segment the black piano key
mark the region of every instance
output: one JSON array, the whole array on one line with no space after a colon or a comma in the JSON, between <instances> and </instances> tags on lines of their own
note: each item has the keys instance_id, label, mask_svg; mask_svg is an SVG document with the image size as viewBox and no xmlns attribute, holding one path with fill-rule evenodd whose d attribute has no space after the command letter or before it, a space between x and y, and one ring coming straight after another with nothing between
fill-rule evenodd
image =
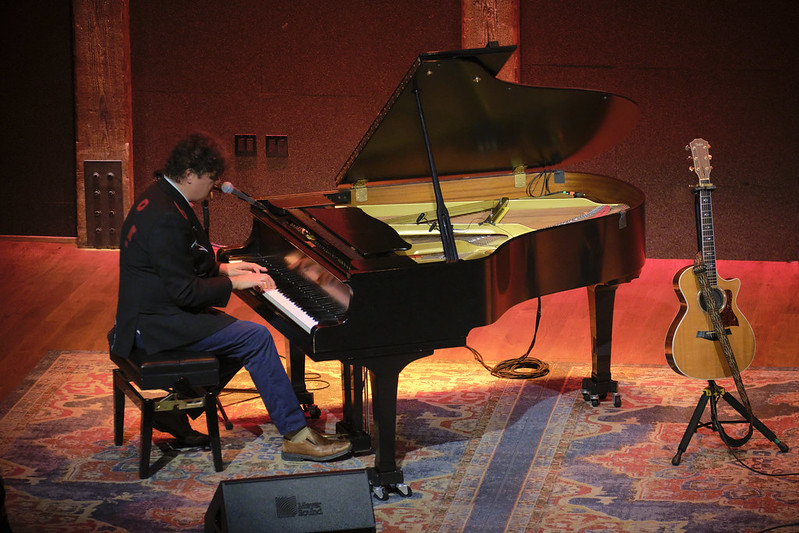
<instances>
[{"instance_id":1,"label":"black piano key","mask_svg":"<svg viewBox=\"0 0 799 533\"><path fill-rule=\"evenodd\" d=\"M275 259L267 257L257 257L248 259L267 268L270 275L275 281L277 289L295 304L302 308L308 314L320 323L342 321L345 317L346 310L329 296L326 292L310 281L281 264Z\"/></svg>"}]
</instances>

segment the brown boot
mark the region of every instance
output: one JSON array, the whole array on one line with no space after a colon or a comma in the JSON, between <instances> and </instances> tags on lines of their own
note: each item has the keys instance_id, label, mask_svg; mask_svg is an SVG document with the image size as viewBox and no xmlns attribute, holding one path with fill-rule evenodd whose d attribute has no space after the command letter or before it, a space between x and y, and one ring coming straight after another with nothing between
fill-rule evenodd
<instances>
[{"instance_id":1,"label":"brown boot","mask_svg":"<svg viewBox=\"0 0 799 533\"><path fill-rule=\"evenodd\" d=\"M343 456L350 452L351 448L351 443L346 440L341 440L328 438L320 434L309 427L305 427L290 438L284 438L282 448L282 459L290 461L307 460L320 462L329 461Z\"/></svg>"}]
</instances>

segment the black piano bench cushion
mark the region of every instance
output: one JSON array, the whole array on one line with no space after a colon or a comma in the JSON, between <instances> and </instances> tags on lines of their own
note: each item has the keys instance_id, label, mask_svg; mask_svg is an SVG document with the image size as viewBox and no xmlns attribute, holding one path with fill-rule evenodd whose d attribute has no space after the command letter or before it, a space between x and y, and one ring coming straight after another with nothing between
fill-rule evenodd
<instances>
[{"instance_id":1,"label":"black piano bench cushion","mask_svg":"<svg viewBox=\"0 0 799 533\"><path fill-rule=\"evenodd\" d=\"M219 360L212 354L207 352L175 351L169 351L148 355L142 350L134 350L128 358L123 358L112 355L111 359L129 379L133 381L141 390L164 389L171 389L182 378L191 385L203 387L210 387L219 385Z\"/></svg>"}]
</instances>

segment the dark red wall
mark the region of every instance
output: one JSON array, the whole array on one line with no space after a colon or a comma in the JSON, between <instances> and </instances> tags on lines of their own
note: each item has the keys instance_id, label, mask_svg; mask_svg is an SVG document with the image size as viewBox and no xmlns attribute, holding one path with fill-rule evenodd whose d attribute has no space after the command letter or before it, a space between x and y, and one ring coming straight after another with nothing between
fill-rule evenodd
<instances>
[{"instance_id":1,"label":"dark red wall","mask_svg":"<svg viewBox=\"0 0 799 533\"><path fill-rule=\"evenodd\" d=\"M456 49L460 47L459 0L433 2L350 0L339 2L292 1L270 2L216 2L172 1L167 3L131 2L131 24L134 127L134 165L137 192L143 189L178 137L196 128L215 135L232 148L234 133L258 134L258 157L234 157L227 179L254 196L333 189L335 176L418 52L433 49ZM231 197L218 197L212 203L212 240L231 245L249 235L251 218L245 205ZM288 135L289 158L267 160L264 153L266 134Z\"/></svg>"},{"instance_id":2,"label":"dark red wall","mask_svg":"<svg viewBox=\"0 0 799 533\"><path fill-rule=\"evenodd\" d=\"M522 3L522 77L526 84L601 88L633 98L641 107L641 120L631 137L600 159L579 165L584 169L599 169L642 187L647 196L647 247L649 257L692 257L697 248L691 187L697 178L688 168L686 145L697 136L710 141L713 160L711 179L718 188L713 194L717 255L720 259L799 260L799 209L795 203L799 190L796 170L799 166L799 97L799 55L796 44L797 10L792 2L642 2L624 1L580 2L591 7L569 8L557 1Z\"/></svg>"},{"instance_id":3,"label":"dark red wall","mask_svg":"<svg viewBox=\"0 0 799 533\"><path fill-rule=\"evenodd\" d=\"M0 234L75 237L77 232L75 165L75 131L73 79L71 2L66 0L46 2L1 2L0 7L0 161L5 183L0 190Z\"/></svg>"},{"instance_id":4,"label":"dark red wall","mask_svg":"<svg viewBox=\"0 0 799 533\"><path fill-rule=\"evenodd\" d=\"M521 76L525 84L591 88L619 93L638 101L643 117L631 136L605 155L566 170L588 170L617 176L642 188L647 195L647 252L650 257L691 257L696 249L690 185L696 182L683 148L695 137L707 138L712 147L717 250L719 259L795 260L799 255L799 210L793 205L797 192L797 60L793 32L797 22L791 2L655 2L521 2ZM234 133L258 134L258 156L232 158L229 180L256 196L332 188L335 175L418 52L460 47L460 1L340 1L220 2L183 0L166 2L131 2L131 21L134 128L134 167L137 191L143 190L177 138L196 128L214 134L232 148ZM234 244L250 233L247 207L227 196L212 203L212 238L220 244ZM288 135L289 158L267 160L263 154L265 134Z\"/></svg>"}]
</instances>

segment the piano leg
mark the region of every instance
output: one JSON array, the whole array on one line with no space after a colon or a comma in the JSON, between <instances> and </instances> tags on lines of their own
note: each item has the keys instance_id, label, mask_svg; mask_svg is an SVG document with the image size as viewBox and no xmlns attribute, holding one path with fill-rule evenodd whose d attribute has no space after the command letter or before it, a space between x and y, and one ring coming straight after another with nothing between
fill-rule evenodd
<instances>
[{"instance_id":1,"label":"piano leg","mask_svg":"<svg viewBox=\"0 0 799 533\"><path fill-rule=\"evenodd\" d=\"M591 401L592 406L598 406L600 400L606 398L607 394L611 392L615 408L621 406L621 397L618 392L618 383L611 379L611 356L613 317L615 296L618 284L609 284L607 285L596 285L588 287L588 294L591 329L592 351L592 376L582 380L582 393L586 401Z\"/></svg>"},{"instance_id":2,"label":"piano leg","mask_svg":"<svg viewBox=\"0 0 799 533\"><path fill-rule=\"evenodd\" d=\"M312 418L320 418L321 412L318 406L314 404L314 398L313 394L307 390L305 380L305 362L306 354L297 348L291 342L287 341L289 352L289 356L286 360L286 370L297 398L304 411Z\"/></svg>"},{"instance_id":3,"label":"piano leg","mask_svg":"<svg viewBox=\"0 0 799 533\"><path fill-rule=\"evenodd\" d=\"M369 370L372 393L372 412L374 423L375 460L374 467L367 469L368 476L373 492L378 499L386 500L389 492L397 492L404 496L411 496L411 489L404 482L403 472L397 468L396 457L396 423L398 380L400 372L412 361L433 354L432 350L404 355L396 355L371 358L359 361L352 366L358 368L362 365Z\"/></svg>"}]
</instances>

